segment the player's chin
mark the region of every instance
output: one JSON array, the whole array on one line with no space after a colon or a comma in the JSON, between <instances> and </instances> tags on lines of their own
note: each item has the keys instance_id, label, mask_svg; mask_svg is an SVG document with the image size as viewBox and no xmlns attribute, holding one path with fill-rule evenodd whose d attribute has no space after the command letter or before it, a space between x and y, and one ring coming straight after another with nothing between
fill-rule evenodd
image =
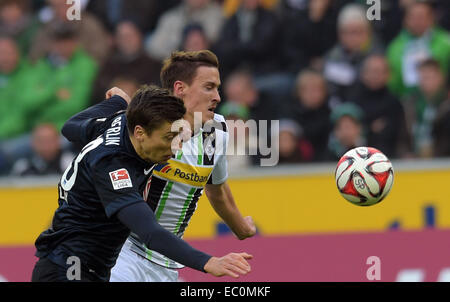
<instances>
[{"instance_id":1,"label":"player's chin","mask_svg":"<svg viewBox=\"0 0 450 302\"><path fill-rule=\"evenodd\" d=\"M164 163L171 159L172 155L172 154L168 155L163 156L161 162Z\"/></svg>"},{"instance_id":2,"label":"player's chin","mask_svg":"<svg viewBox=\"0 0 450 302\"><path fill-rule=\"evenodd\" d=\"M208 111L204 112L204 120L205 122L209 120L212 120L214 118L214 114L215 114L214 110L210 109L211 110L206 110Z\"/></svg>"},{"instance_id":3,"label":"player's chin","mask_svg":"<svg viewBox=\"0 0 450 302\"><path fill-rule=\"evenodd\" d=\"M159 164L167 163L170 158L172 158L172 155L164 155L160 157L156 160L152 161L153 162Z\"/></svg>"}]
</instances>

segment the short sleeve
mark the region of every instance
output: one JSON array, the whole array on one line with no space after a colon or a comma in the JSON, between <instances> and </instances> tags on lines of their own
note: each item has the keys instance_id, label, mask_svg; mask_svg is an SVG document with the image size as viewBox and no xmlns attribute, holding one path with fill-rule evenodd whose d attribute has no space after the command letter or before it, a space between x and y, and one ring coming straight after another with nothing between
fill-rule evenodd
<instances>
[{"instance_id":1,"label":"short sleeve","mask_svg":"<svg viewBox=\"0 0 450 302\"><path fill-rule=\"evenodd\" d=\"M111 217L123 208L138 202L143 202L142 196L139 193L137 180L134 173L135 169L129 164L119 158L113 156L109 156L102 159L96 163L93 168L93 182L101 202L105 210L107 217Z\"/></svg>"}]
</instances>

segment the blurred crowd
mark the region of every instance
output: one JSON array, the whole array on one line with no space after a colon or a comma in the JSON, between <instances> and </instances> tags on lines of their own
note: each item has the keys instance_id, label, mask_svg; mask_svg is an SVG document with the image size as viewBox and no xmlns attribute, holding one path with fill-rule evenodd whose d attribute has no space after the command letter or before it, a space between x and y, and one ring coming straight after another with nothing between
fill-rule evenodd
<instances>
[{"instance_id":1,"label":"blurred crowd","mask_svg":"<svg viewBox=\"0 0 450 302\"><path fill-rule=\"evenodd\" d=\"M112 86L118 86L131 95L143 84L159 84L159 73L162 62L172 51L210 49L218 56L221 66L221 101L218 111L228 120L279 120L278 131L280 163L335 161L352 147L367 145L377 148L391 158L426 158L450 156L450 108L449 85L450 57L450 1L380 0L380 20L369 20L368 11L371 6L364 0L92 0L80 0L81 10L80 20L69 20L67 12L75 1L57 0L0 0L0 174L35 175L62 173L76 150L59 133L64 122L72 115L103 100L105 91ZM256 156L230 156L230 166L241 167L257 163ZM256 148L255 141L249 138L246 148ZM259 137L261 133L247 133Z\"/></svg>"}]
</instances>

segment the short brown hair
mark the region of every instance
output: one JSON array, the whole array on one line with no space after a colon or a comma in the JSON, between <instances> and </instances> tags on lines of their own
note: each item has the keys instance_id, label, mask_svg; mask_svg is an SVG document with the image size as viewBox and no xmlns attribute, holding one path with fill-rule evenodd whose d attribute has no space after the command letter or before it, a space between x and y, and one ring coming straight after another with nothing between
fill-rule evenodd
<instances>
[{"instance_id":1,"label":"short brown hair","mask_svg":"<svg viewBox=\"0 0 450 302\"><path fill-rule=\"evenodd\" d=\"M212 52L208 50L201 50L199 51L179 51L173 52L171 56L164 61L160 76L162 87L173 91L173 86L176 81L182 81L190 85L195 77L196 75L197 68L203 66L219 68L219 64L217 56Z\"/></svg>"},{"instance_id":2,"label":"short brown hair","mask_svg":"<svg viewBox=\"0 0 450 302\"><path fill-rule=\"evenodd\" d=\"M128 132L132 134L136 126L139 125L143 127L148 134L157 129L165 122L171 123L182 118L186 112L186 109L182 100L170 94L170 92L166 89L151 85L144 85L135 93L126 111Z\"/></svg>"},{"instance_id":3,"label":"short brown hair","mask_svg":"<svg viewBox=\"0 0 450 302\"><path fill-rule=\"evenodd\" d=\"M431 68L436 70L440 72L442 72L442 70L439 61L436 61L438 60L432 58L428 58L419 63L419 70L422 69L427 68Z\"/></svg>"}]
</instances>

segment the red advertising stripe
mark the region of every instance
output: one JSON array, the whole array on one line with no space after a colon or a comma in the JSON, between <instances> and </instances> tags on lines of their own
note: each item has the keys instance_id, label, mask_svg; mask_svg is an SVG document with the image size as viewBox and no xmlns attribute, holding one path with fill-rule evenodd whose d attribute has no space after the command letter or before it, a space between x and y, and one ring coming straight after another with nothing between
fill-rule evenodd
<instances>
[{"instance_id":1,"label":"red advertising stripe","mask_svg":"<svg viewBox=\"0 0 450 302\"><path fill-rule=\"evenodd\" d=\"M34 246L3 247L0 246L0 279L4 279L1 281L20 282L26 282L31 281L31 277L34 266L38 259L34 255L36 250Z\"/></svg>"},{"instance_id":2,"label":"red advertising stripe","mask_svg":"<svg viewBox=\"0 0 450 302\"><path fill-rule=\"evenodd\" d=\"M204 240L190 241L195 247L214 255L221 255L233 251L246 251L255 257L249 262L252 267L251 273L238 279L226 278L216 278L187 268L180 271L180 277L187 281L253 281L264 282L268 281L279 282L360 282L369 281L367 275L373 272L373 262L368 261L372 255L380 260L380 272L381 281L389 282L398 281L408 275L419 271L423 274L416 281L434 282L441 278L446 268L450 268L450 231L427 230L416 232L390 232L355 234L260 237L247 239L243 241L239 241L233 237L227 237L210 240Z\"/></svg>"},{"instance_id":3,"label":"red advertising stripe","mask_svg":"<svg viewBox=\"0 0 450 302\"><path fill-rule=\"evenodd\" d=\"M194 247L217 256L224 255L230 252L247 252L255 256L250 262L253 272L236 280L226 277L218 278L187 268L180 270L180 279L187 281L248 281L271 282L352 282L377 281L367 279L378 275L373 273L377 268L380 281L389 282L403 280L425 281L429 282L450 280L450 230L430 230L421 231L388 231L390 232L325 235L301 235L269 237L257 237L240 241L231 236L220 237L210 240L189 240ZM30 281L33 267L37 259L34 255L35 249L33 245L24 247L0 247L0 278L9 281ZM379 259L379 268L373 260Z\"/></svg>"}]
</instances>

